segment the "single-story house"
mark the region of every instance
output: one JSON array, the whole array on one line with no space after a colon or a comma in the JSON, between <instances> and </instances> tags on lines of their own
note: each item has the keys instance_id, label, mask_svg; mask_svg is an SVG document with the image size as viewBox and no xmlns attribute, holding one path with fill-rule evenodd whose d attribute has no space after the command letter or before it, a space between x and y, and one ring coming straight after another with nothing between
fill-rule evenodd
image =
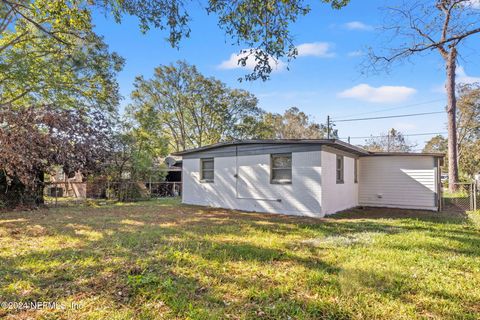
<instances>
[{"instance_id":1,"label":"single-story house","mask_svg":"<svg viewBox=\"0 0 480 320\"><path fill-rule=\"evenodd\" d=\"M431 153L419 153L371 152L350 144L335 139L321 139L307 140L287 139L285 140L248 140L220 143L175 153L183 158L183 203L248 211L320 217L358 206L386 207L430 210L439 211L441 198L440 169L443 154Z\"/></svg>"}]
</instances>

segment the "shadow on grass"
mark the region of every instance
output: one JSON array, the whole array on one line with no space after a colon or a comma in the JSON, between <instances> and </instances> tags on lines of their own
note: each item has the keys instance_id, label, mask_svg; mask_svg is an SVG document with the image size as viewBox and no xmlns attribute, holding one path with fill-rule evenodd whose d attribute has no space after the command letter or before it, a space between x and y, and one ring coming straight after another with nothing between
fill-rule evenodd
<instances>
[{"instance_id":1,"label":"shadow on grass","mask_svg":"<svg viewBox=\"0 0 480 320\"><path fill-rule=\"evenodd\" d=\"M279 271L288 272L286 266L296 266L322 275L316 287L328 287L339 292L346 289L335 280L344 272L339 261L335 263L324 261L320 249L307 254L281 242L284 236L315 237L346 236L371 232L376 234L393 235L414 231L423 232L437 231L437 236L463 243L464 249L455 253L478 256L480 241L479 233L465 228L454 218L449 218L454 225L447 231L439 231L434 217L423 218L423 213L384 217L379 213L365 218L361 212L342 213L339 217L323 219L302 218L263 214L249 214L233 211L183 206L157 208L151 205L140 207L113 207L97 209L69 211L67 215L60 210L48 212L16 213L0 216L0 226L14 242L34 241L39 239L60 237L68 243L58 242L47 247L24 251L14 255L0 255L0 295L3 300L20 301L101 298L115 306L125 306L133 310L150 301L165 303L168 308L167 315L174 317L206 318L223 318L228 314L249 318L324 318L345 319L354 318L354 311L342 307L338 302L319 299L308 299L263 270L278 265ZM357 274L359 286L369 288L391 299L400 299L407 290L403 275ZM267 237L275 236L279 244L274 246L254 240L258 235ZM417 244L417 249L447 252L453 248ZM403 222L394 224L385 219L419 219L421 224ZM255 271L242 273L229 269L233 266L249 266ZM412 246L403 246L400 242L394 250L412 250ZM39 226L33 231L24 232L33 226ZM237 241L245 236L245 242Z\"/></svg>"}]
</instances>

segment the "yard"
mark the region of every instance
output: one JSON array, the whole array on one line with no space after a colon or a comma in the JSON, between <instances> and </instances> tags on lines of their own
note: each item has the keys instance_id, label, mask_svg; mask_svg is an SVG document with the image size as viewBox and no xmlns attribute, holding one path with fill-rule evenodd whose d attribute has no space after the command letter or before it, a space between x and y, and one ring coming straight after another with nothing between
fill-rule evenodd
<instances>
[{"instance_id":1,"label":"yard","mask_svg":"<svg viewBox=\"0 0 480 320\"><path fill-rule=\"evenodd\" d=\"M239 212L180 205L176 199L94 207L74 207L22 212L0 213L0 302L56 302L65 307L19 310L7 305L0 309L0 318L129 319L225 319L426 319L479 319L480 312L480 216L476 214L445 214L391 210L353 210L328 219L314 219Z\"/></svg>"}]
</instances>

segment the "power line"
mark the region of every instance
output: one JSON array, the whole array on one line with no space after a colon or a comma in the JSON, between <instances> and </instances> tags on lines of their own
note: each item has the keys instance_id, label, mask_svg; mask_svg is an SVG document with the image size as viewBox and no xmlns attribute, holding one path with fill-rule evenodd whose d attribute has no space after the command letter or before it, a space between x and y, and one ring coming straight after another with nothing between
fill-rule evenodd
<instances>
[{"instance_id":1,"label":"power line","mask_svg":"<svg viewBox=\"0 0 480 320\"><path fill-rule=\"evenodd\" d=\"M354 116L365 115L369 114L380 113L395 110L413 107L416 106L424 105L432 103L444 101L444 99L438 99L436 100L427 101L413 104L412 104L395 107L385 109L381 110L372 111L360 113L353 114L345 116L342 117L346 118L352 117Z\"/></svg>"},{"instance_id":2,"label":"power line","mask_svg":"<svg viewBox=\"0 0 480 320\"><path fill-rule=\"evenodd\" d=\"M406 134L402 134L402 136L421 136L438 135L447 134L447 132L431 132L429 133L424 133ZM340 138L340 140L357 139L364 139L375 138L388 137L388 135L379 135L375 136L371 135L372 136L354 137L350 137Z\"/></svg>"},{"instance_id":3,"label":"power line","mask_svg":"<svg viewBox=\"0 0 480 320\"><path fill-rule=\"evenodd\" d=\"M408 117L419 116L435 114L445 113L445 111L440 111L436 112L431 112L419 113L411 114L395 115L378 117L360 118L350 119L330 120L335 123L340 122L345 122L360 121L369 120L386 119L393 118Z\"/></svg>"}]
</instances>

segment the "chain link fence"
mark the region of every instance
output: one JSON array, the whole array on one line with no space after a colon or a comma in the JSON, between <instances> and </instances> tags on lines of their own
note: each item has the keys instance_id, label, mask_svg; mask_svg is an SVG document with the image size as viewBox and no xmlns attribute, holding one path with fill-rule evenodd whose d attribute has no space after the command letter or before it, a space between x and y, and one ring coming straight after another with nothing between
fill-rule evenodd
<instances>
[{"instance_id":1,"label":"chain link fence","mask_svg":"<svg viewBox=\"0 0 480 320\"><path fill-rule=\"evenodd\" d=\"M101 181L83 182L74 181L60 182L46 182L43 191L43 199L45 204L50 206L73 205L93 201L115 202L120 201L136 201L170 197L178 197L182 195L182 182L152 182L130 181L115 181L99 180Z\"/></svg>"},{"instance_id":2,"label":"chain link fence","mask_svg":"<svg viewBox=\"0 0 480 320\"><path fill-rule=\"evenodd\" d=\"M442 205L445 211L467 211L480 210L480 191L476 183L455 183L454 186L454 192L449 191L448 185L443 185Z\"/></svg>"}]
</instances>

